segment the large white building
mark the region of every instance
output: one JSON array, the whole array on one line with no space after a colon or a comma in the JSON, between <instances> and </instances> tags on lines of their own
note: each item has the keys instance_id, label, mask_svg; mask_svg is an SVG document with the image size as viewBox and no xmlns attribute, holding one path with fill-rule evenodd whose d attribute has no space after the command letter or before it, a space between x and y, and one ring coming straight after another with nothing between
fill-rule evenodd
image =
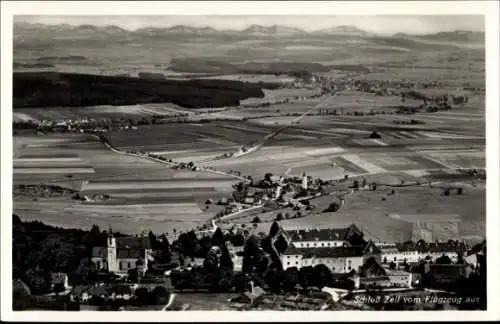
<instances>
[{"instance_id":1,"label":"large white building","mask_svg":"<svg viewBox=\"0 0 500 324\"><path fill-rule=\"evenodd\" d=\"M353 270L357 271L363 264L366 259L372 256L380 260L380 251L376 245L371 241L366 241L363 237L363 233L353 224L345 228L323 228L292 230L284 231L290 243L288 248L281 256L281 261L284 269L292 267L298 268L322 264L328 267L332 272L339 273L346 273Z\"/></svg>"},{"instance_id":2,"label":"large white building","mask_svg":"<svg viewBox=\"0 0 500 324\"><path fill-rule=\"evenodd\" d=\"M281 255L281 261L284 269L295 267L299 269L302 267L315 266L321 264L326 265L333 273L347 273L353 270L357 271L364 264L364 255L362 249L355 247L344 247L296 248L292 246Z\"/></svg>"}]
</instances>

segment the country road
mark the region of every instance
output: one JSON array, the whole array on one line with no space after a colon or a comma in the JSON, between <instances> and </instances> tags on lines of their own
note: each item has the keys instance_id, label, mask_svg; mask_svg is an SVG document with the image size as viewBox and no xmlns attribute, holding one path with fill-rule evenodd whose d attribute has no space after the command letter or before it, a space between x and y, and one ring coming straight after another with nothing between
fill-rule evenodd
<instances>
[{"instance_id":1,"label":"country road","mask_svg":"<svg viewBox=\"0 0 500 324\"><path fill-rule=\"evenodd\" d=\"M90 134L100 140L101 140L108 149L115 153L123 155L133 156L149 160L155 162L172 166L180 165L178 163L166 161L161 159L149 156L147 154L141 154L125 152L117 148L110 144L108 140L100 136L95 134ZM205 168L200 166L200 171L192 171L195 172L205 172L223 175L235 178L244 181L248 180L242 177L232 174L226 172Z\"/></svg>"}]
</instances>

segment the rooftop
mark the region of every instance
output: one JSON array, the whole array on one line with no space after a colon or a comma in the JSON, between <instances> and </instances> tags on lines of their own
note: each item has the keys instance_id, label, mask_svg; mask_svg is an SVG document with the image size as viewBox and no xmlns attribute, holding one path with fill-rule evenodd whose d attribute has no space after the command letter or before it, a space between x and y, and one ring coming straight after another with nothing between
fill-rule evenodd
<instances>
[{"instance_id":1,"label":"rooftop","mask_svg":"<svg viewBox=\"0 0 500 324\"><path fill-rule=\"evenodd\" d=\"M131 236L127 237L123 237L115 238L117 250L117 258L135 258L144 257L146 249L151 249L150 241L148 237L136 237ZM107 259L107 247L101 247L97 246L93 248L92 253L92 257Z\"/></svg>"},{"instance_id":2,"label":"rooftop","mask_svg":"<svg viewBox=\"0 0 500 324\"><path fill-rule=\"evenodd\" d=\"M361 268L364 275L368 277L381 276L386 276L387 272L385 268L380 264L378 260L373 257L369 257L366 261Z\"/></svg>"},{"instance_id":3,"label":"rooftop","mask_svg":"<svg viewBox=\"0 0 500 324\"><path fill-rule=\"evenodd\" d=\"M150 243L149 238L144 236L138 237L128 236L130 237L124 237L116 238L116 242L117 248L133 248L150 249L151 247Z\"/></svg>"},{"instance_id":4,"label":"rooftop","mask_svg":"<svg viewBox=\"0 0 500 324\"><path fill-rule=\"evenodd\" d=\"M307 229L287 230L286 232L289 237L294 241L325 241L342 240L346 240L351 229L357 229L354 224L350 226L345 228L321 228Z\"/></svg>"}]
</instances>

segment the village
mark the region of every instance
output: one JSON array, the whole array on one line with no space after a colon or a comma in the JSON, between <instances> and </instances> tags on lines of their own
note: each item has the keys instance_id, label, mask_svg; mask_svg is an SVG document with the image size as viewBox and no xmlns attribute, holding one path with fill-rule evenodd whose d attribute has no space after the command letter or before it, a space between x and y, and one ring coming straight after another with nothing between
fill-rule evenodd
<instances>
[{"instance_id":1,"label":"village","mask_svg":"<svg viewBox=\"0 0 500 324\"><path fill-rule=\"evenodd\" d=\"M400 242L377 244L364 238L363 232L354 225L344 228L307 228L299 230L285 230L274 220L268 233L251 234L251 229L223 230L216 226L212 231L181 233L171 244L165 235L156 237L152 232L145 236L116 236L111 230L93 234L106 237L104 246L92 246L91 263L92 273L86 273L87 284L72 284L67 273L51 273L46 294L32 296L27 285L19 278L14 281L14 294L34 298L37 309L109 309L132 310L136 309L177 310L190 310L190 303L181 301L184 293L204 291L210 294L228 294L227 307L240 310L257 309L312 309L321 310L395 306L383 296L397 296L401 309L407 306L400 296L419 296L430 303L437 298L476 298L476 305L483 296L478 295L486 267L486 242L471 247L466 241L431 242ZM456 303L445 307L462 307ZM359 304L359 300L372 301Z\"/></svg>"}]
</instances>

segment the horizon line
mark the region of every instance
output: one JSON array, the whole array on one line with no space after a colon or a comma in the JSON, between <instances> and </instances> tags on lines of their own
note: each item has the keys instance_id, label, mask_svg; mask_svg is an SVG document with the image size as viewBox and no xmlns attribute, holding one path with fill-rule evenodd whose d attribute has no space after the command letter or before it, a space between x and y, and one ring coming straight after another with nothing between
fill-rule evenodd
<instances>
[{"instance_id":1,"label":"horizon line","mask_svg":"<svg viewBox=\"0 0 500 324\"><path fill-rule=\"evenodd\" d=\"M354 25L340 24L334 25L327 27L315 29L309 31L300 27L296 27L285 24L249 24L242 28L218 28L207 24L199 26L196 26L192 24L176 24L161 26L150 25L134 28L126 27L115 24L110 24L102 25L87 23L80 23L74 24L69 22L59 23L48 23L24 21L14 21L13 26L24 24L28 25L52 27L61 26L70 26L74 28L88 26L102 28L116 27L128 32L135 32L147 29L171 29L177 27L189 27L195 29L211 29L218 32L242 32L252 27L262 27L266 28L281 27L297 30L298 32L309 33L314 33L342 27L349 27L355 29L360 32L376 35L395 35L399 34L412 35L433 35L441 33L466 32L479 33L485 33L485 30L478 30L459 28L454 28L454 29L423 33L413 33L397 31L388 33L373 32L358 27Z\"/></svg>"}]
</instances>

